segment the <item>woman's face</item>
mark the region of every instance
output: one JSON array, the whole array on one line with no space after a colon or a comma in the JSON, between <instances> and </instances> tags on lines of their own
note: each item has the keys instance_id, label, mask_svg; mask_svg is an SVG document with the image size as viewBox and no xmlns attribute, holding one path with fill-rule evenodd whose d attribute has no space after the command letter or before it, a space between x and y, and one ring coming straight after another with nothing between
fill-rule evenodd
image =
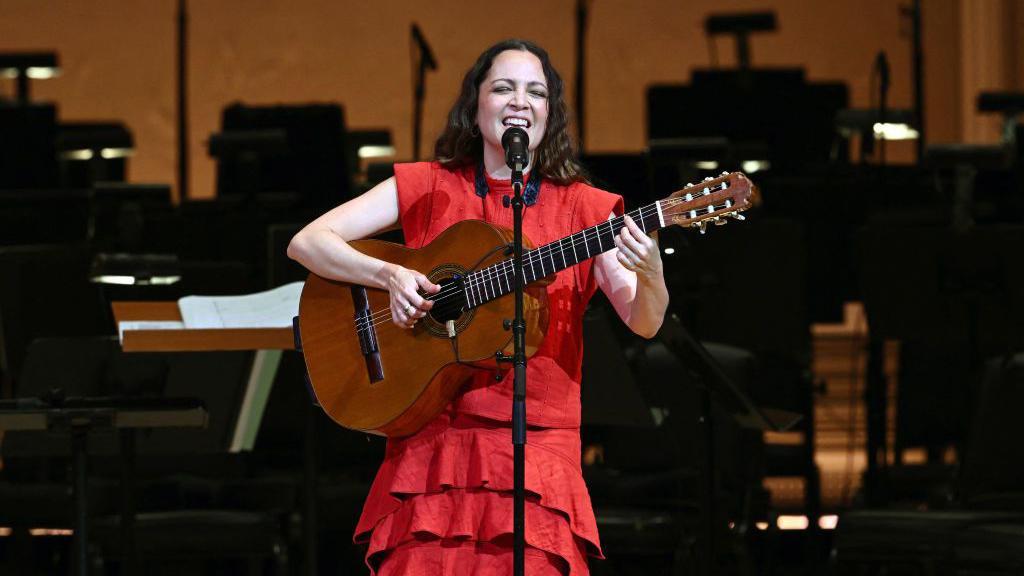
<instances>
[{"instance_id":1,"label":"woman's face","mask_svg":"<svg viewBox=\"0 0 1024 576\"><path fill-rule=\"evenodd\" d=\"M521 50L507 50L496 56L485 78L478 88L479 94L477 116L476 120L486 147L495 150L501 150L501 137L507 129L513 126L522 127L528 134L530 151L535 150L544 136L548 113L548 89L541 61L532 52Z\"/></svg>"}]
</instances>

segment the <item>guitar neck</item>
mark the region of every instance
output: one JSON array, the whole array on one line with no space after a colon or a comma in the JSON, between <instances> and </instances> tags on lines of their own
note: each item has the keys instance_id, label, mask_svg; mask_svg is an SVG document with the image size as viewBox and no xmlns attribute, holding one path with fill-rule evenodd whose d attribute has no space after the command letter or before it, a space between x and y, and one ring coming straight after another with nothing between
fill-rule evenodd
<instances>
[{"instance_id":1,"label":"guitar neck","mask_svg":"<svg viewBox=\"0 0 1024 576\"><path fill-rule=\"evenodd\" d=\"M625 223L621 215L571 235L523 253L524 283L528 284L615 248L614 238ZM514 288L513 259L509 259L468 274L464 278L464 288L468 305L475 307L512 292ZM644 232L648 233L666 227L660 201L627 213Z\"/></svg>"}]
</instances>

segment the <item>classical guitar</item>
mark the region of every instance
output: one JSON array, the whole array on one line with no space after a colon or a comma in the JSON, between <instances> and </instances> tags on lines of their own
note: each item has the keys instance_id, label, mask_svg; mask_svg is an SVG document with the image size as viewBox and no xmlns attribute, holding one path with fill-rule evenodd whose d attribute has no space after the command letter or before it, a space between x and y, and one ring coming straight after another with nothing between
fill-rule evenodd
<instances>
[{"instance_id":1,"label":"classical guitar","mask_svg":"<svg viewBox=\"0 0 1024 576\"><path fill-rule=\"evenodd\" d=\"M421 272L442 289L431 296L435 306L410 330L392 324L388 292L309 275L300 300L299 327L308 374L319 404L333 420L348 428L386 436L401 436L414 433L442 410L475 368L496 368L498 353L511 353L512 334L505 323L514 316L514 278L510 253L512 231L473 219L454 224L421 250L376 240L355 241L350 244L365 254ZM545 285L554 273L614 248L613 238L624 224L622 217L617 217L537 248L524 239L524 307L527 355L536 353L547 326ZM709 222L724 224L728 218L743 220L741 212L750 206L751 183L742 173L724 174L672 193L669 197L628 213L645 233L672 225L699 227L702 233Z\"/></svg>"}]
</instances>

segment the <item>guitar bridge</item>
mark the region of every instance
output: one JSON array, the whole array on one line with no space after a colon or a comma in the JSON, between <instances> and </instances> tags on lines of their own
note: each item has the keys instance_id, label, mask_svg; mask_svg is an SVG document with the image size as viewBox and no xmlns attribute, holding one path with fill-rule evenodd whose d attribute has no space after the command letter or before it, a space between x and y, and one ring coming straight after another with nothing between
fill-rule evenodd
<instances>
[{"instance_id":1,"label":"guitar bridge","mask_svg":"<svg viewBox=\"0 0 1024 576\"><path fill-rule=\"evenodd\" d=\"M376 331L365 288L360 286L352 286L351 289L353 298L355 326L361 350L365 360L369 379L371 383L377 382L384 379L383 370L379 350Z\"/></svg>"}]
</instances>

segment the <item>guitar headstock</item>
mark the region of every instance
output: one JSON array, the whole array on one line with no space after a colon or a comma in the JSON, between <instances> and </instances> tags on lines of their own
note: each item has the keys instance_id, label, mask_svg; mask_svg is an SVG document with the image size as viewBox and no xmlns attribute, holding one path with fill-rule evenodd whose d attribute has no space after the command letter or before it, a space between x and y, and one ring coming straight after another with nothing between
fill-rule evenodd
<instances>
[{"instance_id":1,"label":"guitar headstock","mask_svg":"<svg viewBox=\"0 0 1024 576\"><path fill-rule=\"evenodd\" d=\"M742 212L750 207L753 186L748 178L741 172L724 173L714 178L707 178L698 184L688 184L686 188L675 192L659 203L666 225L672 224L688 227L697 227L703 234L709 221L717 225L725 225L729 219L744 220Z\"/></svg>"}]
</instances>

